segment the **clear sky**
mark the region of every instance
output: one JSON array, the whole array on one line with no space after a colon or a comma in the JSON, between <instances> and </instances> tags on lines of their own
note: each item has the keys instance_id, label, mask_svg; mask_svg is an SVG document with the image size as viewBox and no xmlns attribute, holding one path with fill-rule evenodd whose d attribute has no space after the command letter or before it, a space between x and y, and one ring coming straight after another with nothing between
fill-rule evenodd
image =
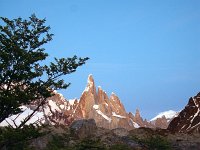
<instances>
[{"instance_id":1,"label":"clear sky","mask_svg":"<svg viewBox=\"0 0 200 150\"><path fill-rule=\"evenodd\" d=\"M197 94L200 90L200 0L106 0L0 0L0 16L11 18L18 18L16 17L28 18L33 12L40 18L47 18L47 24L51 26L51 32L55 34L53 41L46 46L47 52L53 57L67 57L75 55L91 57L86 65L80 68L74 74L65 77L65 81L71 82L72 84L69 89L60 92L68 99L76 97L79 98L86 85L87 76L92 73L97 86L100 85L109 95L113 91L119 96L127 111L135 112L135 108L139 108L143 117L149 119L155 116L157 113L171 109L174 110L181 110L188 103L188 98Z\"/></svg>"}]
</instances>

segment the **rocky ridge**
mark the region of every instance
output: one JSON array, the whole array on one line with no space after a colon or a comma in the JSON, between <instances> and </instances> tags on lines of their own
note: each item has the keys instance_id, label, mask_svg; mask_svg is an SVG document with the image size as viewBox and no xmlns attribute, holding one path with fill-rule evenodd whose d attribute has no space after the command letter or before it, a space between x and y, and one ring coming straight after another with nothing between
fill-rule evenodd
<instances>
[{"instance_id":1,"label":"rocky ridge","mask_svg":"<svg viewBox=\"0 0 200 150\"><path fill-rule=\"evenodd\" d=\"M199 93L195 96L190 98L188 103L185 107L179 114L178 116L173 119L170 123L168 127L168 131L169 130L173 132L185 132L189 133L194 132L200 133L200 93Z\"/></svg>"},{"instance_id":2,"label":"rocky ridge","mask_svg":"<svg viewBox=\"0 0 200 150\"><path fill-rule=\"evenodd\" d=\"M132 112L127 113L125 109L118 96L113 92L109 98L106 93L100 86L96 89L95 83L92 75L89 75L87 85L80 98L81 99L66 100L63 95L54 90L54 96L50 97L46 102L46 103L40 110L36 112L34 116L27 124L34 123L57 125L70 125L74 120L87 119L94 119L98 127L101 127L109 129L120 128L124 128L129 130L135 128L144 127L157 128L155 127L162 128L167 128L169 122L165 116L160 117L156 118L153 122L149 122L141 117L139 110L137 109L135 114L131 113ZM14 126L14 121L17 122L16 125L20 123L20 121L28 116L28 114L32 113L36 105L34 103L28 106L23 106L22 109L25 110L21 115L14 115L4 121L0 123L0 126L5 126L9 124Z\"/></svg>"},{"instance_id":3,"label":"rocky ridge","mask_svg":"<svg viewBox=\"0 0 200 150\"><path fill-rule=\"evenodd\" d=\"M200 144L200 138L199 134L172 133L165 129L157 129L143 128L143 127L135 129L129 131L123 128L118 128L110 130L104 128L98 127L93 119L85 119L81 120L77 120L73 122L70 126L50 126L44 129L50 134L43 136L45 137L40 137L29 142L32 149L52 149L52 147L55 149L91 149L114 150L118 149L129 150L147 150L152 149L165 150L169 149L178 150L199 150ZM53 138L51 137L59 137L59 142Z\"/></svg>"}]
</instances>

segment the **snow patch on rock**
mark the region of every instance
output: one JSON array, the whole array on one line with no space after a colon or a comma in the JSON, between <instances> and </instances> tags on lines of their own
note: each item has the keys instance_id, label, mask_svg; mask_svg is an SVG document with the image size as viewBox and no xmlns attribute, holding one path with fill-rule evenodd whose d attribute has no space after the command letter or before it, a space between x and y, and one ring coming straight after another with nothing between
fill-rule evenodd
<instances>
[{"instance_id":1,"label":"snow patch on rock","mask_svg":"<svg viewBox=\"0 0 200 150\"><path fill-rule=\"evenodd\" d=\"M124 116L118 115L114 112L112 112L112 116L120 118L127 118Z\"/></svg>"},{"instance_id":2,"label":"snow patch on rock","mask_svg":"<svg viewBox=\"0 0 200 150\"><path fill-rule=\"evenodd\" d=\"M73 105L76 99L71 99L69 100L68 100L70 105Z\"/></svg>"},{"instance_id":3,"label":"snow patch on rock","mask_svg":"<svg viewBox=\"0 0 200 150\"><path fill-rule=\"evenodd\" d=\"M132 125L133 123L134 128L139 128L140 126L135 122L131 119Z\"/></svg>"},{"instance_id":4,"label":"snow patch on rock","mask_svg":"<svg viewBox=\"0 0 200 150\"><path fill-rule=\"evenodd\" d=\"M95 109L99 109L99 105L93 105L94 110Z\"/></svg>"},{"instance_id":5,"label":"snow patch on rock","mask_svg":"<svg viewBox=\"0 0 200 150\"><path fill-rule=\"evenodd\" d=\"M60 108L58 106L55 102L56 101L50 100L48 102L50 106L52 111L59 111L60 113Z\"/></svg>"},{"instance_id":6,"label":"snow patch on rock","mask_svg":"<svg viewBox=\"0 0 200 150\"><path fill-rule=\"evenodd\" d=\"M97 113L110 122L113 120L107 116L100 111L101 110L97 110L96 109Z\"/></svg>"}]
</instances>

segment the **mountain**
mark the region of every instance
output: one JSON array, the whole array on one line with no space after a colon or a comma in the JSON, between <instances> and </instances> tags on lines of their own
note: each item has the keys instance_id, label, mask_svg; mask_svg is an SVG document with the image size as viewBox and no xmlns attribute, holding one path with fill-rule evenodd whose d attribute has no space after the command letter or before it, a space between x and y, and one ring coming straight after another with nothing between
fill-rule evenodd
<instances>
[{"instance_id":1,"label":"mountain","mask_svg":"<svg viewBox=\"0 0 200 150\"><path fill-rule=\"evenodd\" d=\"M53 94L55 95L47 99L46 103L37 111L35 112L33 117L26 123L27 125L30 124L34 123L39 124L53 124L51 125L61 124L70 125L73 120L73 118L68 115L76 106L78 100L76 99L67 101L63 96L63 95L59 93L56 91L53 92ZM23 112L20 114L13 115L6 119L0 123L0 126L7 126L9 125L14 127L19 125L27 116L34 112L35 107L36 109L37 104L38 103L34 102L29 105L26 106L24 105L20 107Z\"/></svg>"},{"instance_id":2,"label":"mountain","mask_svg":"<svg viewBox=\"0 0 200 150\"><path fill-rule=\"evenodd\" d=\"M172 110L166 111L160 113L149 121L157 127L161 127L159 128L165 129L167 128L172 119L178 115L178 112Z\"/></svg>"},{"instance_id":3,"label":"mountain","mask_svg":"<svg viewBox=\"0 0 200 150\"><path fill-rule=\"evenodd\" d=\"M140 116L139 110L134 117L133 113L127 113L123 105L118 97L115 93L112 93L110 97L109 98L106 92L99 86L96 91L96 88L95 83L93 78L92 75L89 75L87 85L81 96L78 104L72 115L73 116L75 120L83 118L86 119L94 119L97 125L97 126L106 128L110 129L122 127L128 129L137 128L146 125L148 125L148 123L144 121L143 120Z\"/></svg>"},{"instance_id":4,"label":"mountain","mask_svg":"<svg viewBox=\"0 0 200 150\"><path fill-rule=\"evenodd\" d=\"M87 119L94 119L97 125L97 126L109 129L120 128L120 127L125 128L129 130L134 128L145 127L155 128L156 127L163 128L167 128L167 118L161 118L157 117L153 122L149 122L141 117L139 109L137 109L135 114L131 113L132 112L127 113L122 103L117 95L113 92L109 97L106 93L100 86L96 89L95 83L91 74L88 77L87 85L79 99L66 100L63 95L54 90L54 96L48 98L44 106L40 108L40 110L36 112L34 116L27 124L33 123L42 124L48 124L57 125L61 124L66 125L70 125L74 120ZM22 106L21 109L25 111L21 114L12 116L0 123L0 126L5 126L9 124L14 127L16 121L16 125L17 125L30 114L31 114L36 107L37 104L33 102L33 103L27 106Z\"/></svg>"},{"instance_id":5,"label":"mountain","mask_svg":"<svg viewBox=\"0 0 200 150\"><path fill-rule=\"evenodd\" d=\"M178 112L172 110L166 111L160 113L149 121L154 121L159 118L165 117L167 120L167 122L169 122L175 117L178 115Z\"/></svg>"},{"instance_id":6,"label":"mountain","mask_svg":"<svg viewBox=\"0 0 200 150\"><path fill-rule=\"evenodd\" d=\"M200 133L200 93L199 93L195 96L190 98L188 103L185 107L179 114L178 116L173 119L170 123L168 127L168 131L169 130L173 132L186 132L190 133L192 132L196 132Z\"/></svg>"}]
</instances>

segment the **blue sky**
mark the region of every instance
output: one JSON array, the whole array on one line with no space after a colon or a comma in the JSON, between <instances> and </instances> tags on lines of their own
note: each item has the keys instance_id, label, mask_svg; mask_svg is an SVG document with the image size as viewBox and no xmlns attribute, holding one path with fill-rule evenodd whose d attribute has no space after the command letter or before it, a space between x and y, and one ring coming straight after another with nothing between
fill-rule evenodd
<instances>
[{"instance_id":1,"label":"blue sky","mask_svg":"<svg viewBox=\"0 0 200 150\"><path fill-rule=\"evenodd\" d=\"M77 72L69 76L64 77L65 81L73 83L69 89L60 91L67 98L79 98L86 85L87 76L92 73L98 87L99 84L109 95L112 91L117 94L125 106L126 110L134 112L136 108L139 108L143 117L150 119L160 112L171 109L174 110L180 110L187 104L188 98L197 94L200 90L200 0L167 0L163 1L157 0L146 1L132 0L61 0L58 1L54 0L19 0L15 1L9 0L0 0L0 16L11 18L22 17L27 19L33 12L40 18L47 18L47 24L51 26L51 32L55 34L53 41L45 46L51 57L67 57L75 55L84 57L87 56L91 58L86 65L78 69Z\"/></svg>"}]
</instances>

